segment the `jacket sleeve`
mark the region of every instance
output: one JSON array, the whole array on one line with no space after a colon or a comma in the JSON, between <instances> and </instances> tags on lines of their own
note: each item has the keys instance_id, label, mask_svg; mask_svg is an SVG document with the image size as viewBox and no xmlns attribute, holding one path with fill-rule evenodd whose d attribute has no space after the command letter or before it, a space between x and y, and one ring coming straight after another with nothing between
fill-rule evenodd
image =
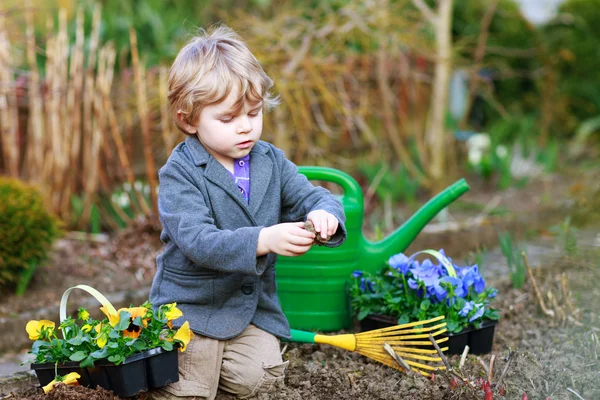
<instances>
[{"instance_id":1,"label":"jacket sleeve","mask_svg":"<svg viewBox=\"0 0 600 400\"><path fill-rule=\"evenodd\" d=\"M212 214L205 201L202 193L187 170L178 162L171 160L166 166L159 171L160 188L158 198L158 209L161 222L168 236L181 251L184 255L200 267L227 272L239 272L251 275L259 275L263 273L267 265L267 255L257 257L256 252L259 233L263 227L244 227L234 230L223 230L216 227Z\"/></svg>"},{"instance_id":2,"label":"jacket sleeve","mask_svg":"<svg viewBox=\"0 0 600 400\"><path fill-rule=\"evenodd\" d=\"M296 165L284 157L281 150L277 149L275 150L282 167L282 186L281 190L282 198L282 222L290 222L305 221L308 213L315 210L324 210L335 216L339 222L338 229L325 246L330 247L336 247L341 245L346 239L345 216L343 207L340 201L335 198L327 189L313 186L305 176L299 173Z\"/></svg>"}]
</instances>

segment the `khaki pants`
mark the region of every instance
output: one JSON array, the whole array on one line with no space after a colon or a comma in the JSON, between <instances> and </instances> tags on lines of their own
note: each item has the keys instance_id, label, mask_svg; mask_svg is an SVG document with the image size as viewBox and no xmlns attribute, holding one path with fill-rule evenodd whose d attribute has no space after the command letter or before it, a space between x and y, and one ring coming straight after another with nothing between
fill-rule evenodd
<instances>
[{"instance_id":1,"label":"khaki pants","mask_svg":"<svg viewBox=\"0 0 600 400\"><path fill-rule=\"evenodd\" d=\"M288 362L283 362L280 352L279 341L276 337L250 324L239 336L229 340L221 341L197 335L190 341L185 352L178 353L179 373L179 381L162 388L151 391L150 395L153 400L172 400L180 397L203 399L214 399L218 388L236 395L240 398L249 398L261 393L267 392L282 384Z\"/></svg>"}]
</instances>

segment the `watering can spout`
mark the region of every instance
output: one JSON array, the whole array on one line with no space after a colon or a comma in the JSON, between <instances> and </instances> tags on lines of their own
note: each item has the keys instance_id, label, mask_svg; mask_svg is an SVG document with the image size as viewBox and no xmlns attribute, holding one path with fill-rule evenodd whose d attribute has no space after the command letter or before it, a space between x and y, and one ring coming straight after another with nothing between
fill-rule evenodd
<instances>
[{"instance_id":1,"label":"watering can spout","mask_svg":"<svg viewBox=\"0 0 600 400\"><path fill-rule=\"evenodd\" d=\"M374 271L382 266L388 258L397 253L404 252L410 244L427 224L432 219L442 210L470 189L466 181L461 179L445 189L426 203L410 218L401 226L387 237L380 241L372 243L363 237L363 244L360 249L358 266L363 270L370 271Z\"/></svg>"}]
</instances>

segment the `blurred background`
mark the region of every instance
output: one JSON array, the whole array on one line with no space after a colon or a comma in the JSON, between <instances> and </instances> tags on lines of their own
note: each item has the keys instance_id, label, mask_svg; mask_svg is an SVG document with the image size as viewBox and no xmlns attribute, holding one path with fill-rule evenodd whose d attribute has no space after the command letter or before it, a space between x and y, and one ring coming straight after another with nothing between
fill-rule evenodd
<instances>
[{"instance_id":1,"label":"blurred background","mask_svg":"<svg viewBox=\"0 0 600 400\"><path fill-rule=\"evenodd\" d=\"M0 7L0 174L38 185L48 206L70 228L95 233L123 229L139 218L155 218L157 183L156 173L183 135L176 130L167 112L166 76L178 49L200 28L223 22L238 31L272 78L283 104L265 116L263 139L281 147L296 164L331 166L353 175L364 186L369 204L383 207L378 220L398 204L416 204L461 176L491 192L523 186L536 177L577 168L588 172L598 168L600 109L600 0L363 0L191 0L3 0ZM386 226L391 229L396 222L392 214Z\"/></svg>"}]
</instances>

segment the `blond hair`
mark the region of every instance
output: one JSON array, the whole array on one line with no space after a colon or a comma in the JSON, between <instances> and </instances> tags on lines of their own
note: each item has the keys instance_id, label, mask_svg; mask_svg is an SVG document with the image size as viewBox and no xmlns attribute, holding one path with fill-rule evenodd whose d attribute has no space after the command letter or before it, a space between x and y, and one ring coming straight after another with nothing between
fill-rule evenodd
<instances>
[{"instance_id":1,"label":"blond hair","mask_svg":"<svg viewBox=\"0 0 600 400\"><path fill-rule=\"evenodd\" d=\"M202 110L205 106L222 102L236 85L239 89L239 97L235 104L234 112L240 112L246 101L253 103L263 102L264 109L270 109L278 104L278 99L269 92L274 83L267 75L247 46L234 31L225 26L219 26L208 31L202 29L199 35L192 38L179 52L169 71L168 86L168 96L172 117L180 130L188 135L177 115L180 111L183 116L183 121L189 125L196 125Z\"/></svg>"}]
</instances>

